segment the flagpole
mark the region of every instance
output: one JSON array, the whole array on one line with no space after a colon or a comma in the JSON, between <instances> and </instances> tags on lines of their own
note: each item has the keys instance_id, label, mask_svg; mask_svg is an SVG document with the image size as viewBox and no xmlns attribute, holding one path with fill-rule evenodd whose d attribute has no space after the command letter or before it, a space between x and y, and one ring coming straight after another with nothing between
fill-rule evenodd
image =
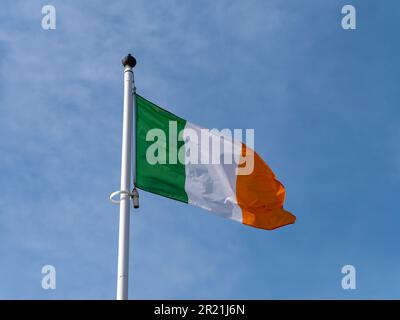
<instances>
[{"instance_id":1,"label":"flagpole","mask_svg":"<svg viewBox=\"0 0 400 320\"><path fill-rule=\"evenodd\" d=\"M136 64L136 59L129 54L121 61L124 67L124 96L123 119L122 148L121 173L120 198L119 242L118 245L118 267L117 290L117 300L128 300L128 284L129 262L129 239L130 217L130 183L132 152L132 137L134 121L133 122L134 110L133 88L134 86L133 69Z\"/></svg>"}]
</instances>

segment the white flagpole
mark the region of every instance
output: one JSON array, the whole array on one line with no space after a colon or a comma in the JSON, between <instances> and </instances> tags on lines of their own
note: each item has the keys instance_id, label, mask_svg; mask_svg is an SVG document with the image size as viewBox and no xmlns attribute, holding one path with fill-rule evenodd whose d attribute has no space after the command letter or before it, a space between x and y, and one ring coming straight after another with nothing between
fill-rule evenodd
<instances>
[{"instance_id":1,"label":"white flagpole","mask_svg":"<svg viewBox=\"0 0 400 320\"><path fill-rule=\"evenodd\" d=\"M136 64L136 59L129 54L122 61L124 68L124 97L123 120L122 147L121 173L120 198L119 242L118 247L118 268L117 291L117 300L124 300L128 299L128 283L129 261L129 239L130 217L130 181L131 169L135 170L135 168L131 168L132 144L132 139L134 120L133 122L134 110L133 87L134 86L133 69Z\"/></svg>"}]
</instances>

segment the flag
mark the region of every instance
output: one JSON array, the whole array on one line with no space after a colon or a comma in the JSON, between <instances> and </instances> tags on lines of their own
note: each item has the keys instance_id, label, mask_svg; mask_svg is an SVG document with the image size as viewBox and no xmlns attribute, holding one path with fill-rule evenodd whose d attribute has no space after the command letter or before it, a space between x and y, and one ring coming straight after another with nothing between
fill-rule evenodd
<instances>
[{"instance_id":1,"label":"flag","mask_svg":"<svg viewBox=\"0 0 400 320\"><path fill-rule=\"evenodd\" d=\"M283 186L269 167L254 150L224 133L203 128L181 118L147 100L139 95L135 95L136 103L135 141L136 187L143 190L186 203L202 208L223 217L254 227L270 230L294 223L296 219L294 215L283 209L285 190Z\"/></svg>"}]
</instances>

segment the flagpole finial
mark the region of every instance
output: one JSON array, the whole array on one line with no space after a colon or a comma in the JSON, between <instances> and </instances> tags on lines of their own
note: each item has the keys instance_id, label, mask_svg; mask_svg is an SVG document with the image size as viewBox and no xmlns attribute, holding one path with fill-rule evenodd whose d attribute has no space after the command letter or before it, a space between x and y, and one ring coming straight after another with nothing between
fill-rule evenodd
<instances>
[{"instance_id":1,"label":"flagpole finial","mask_svg":"<svg viewBox=\"0 0 400 320\"><path fill-rule=\"evenodd\" d=\"M129 67L134 68L136 64L136 59L129 53L127 56L122 59L122 63L124 67L127 66L131 66Z\"/></svg>"}]
</instances>

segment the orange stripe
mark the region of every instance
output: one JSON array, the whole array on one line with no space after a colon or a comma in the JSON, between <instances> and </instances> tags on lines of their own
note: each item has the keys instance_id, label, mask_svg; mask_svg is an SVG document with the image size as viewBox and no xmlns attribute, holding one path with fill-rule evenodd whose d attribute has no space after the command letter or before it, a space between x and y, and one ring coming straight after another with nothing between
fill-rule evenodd
<instances>
[{"instance_id":1,"label":"orange stripe","mask_svg":"<svg viewBox=\"0 0 400 320\"><path fill-rule=\"evenodd\" d=\"M247 159L247 161L239 165L239 172L236 182L236 193L238 204L242 210L242 223L254 227L270 230L290 224L294 223L296 219L294 215L283 209L283 205L285 197L285 190L283 186L277 179L275 175L269 167L256 152L242 144L242 150L241 161ZM247 164L249 166L249 160L253 156L254 162L254 168L251 174L245 175L239 173Z\"/></svg>"}]
</instances>

